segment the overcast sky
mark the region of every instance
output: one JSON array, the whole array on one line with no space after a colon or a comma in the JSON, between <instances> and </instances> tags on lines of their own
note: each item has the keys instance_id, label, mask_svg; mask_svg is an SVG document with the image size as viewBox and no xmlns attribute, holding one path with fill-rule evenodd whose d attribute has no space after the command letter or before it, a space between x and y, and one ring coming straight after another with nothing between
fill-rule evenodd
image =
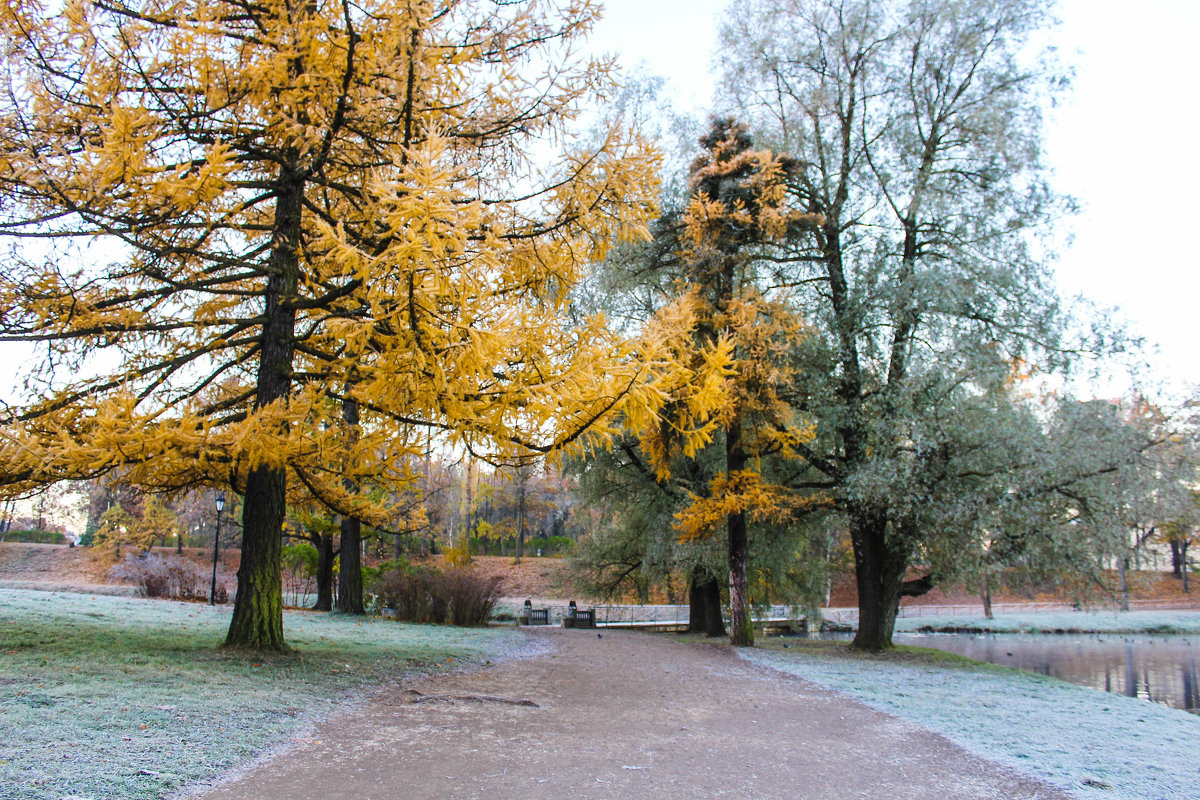
<instances>
[{"instance_id":1,"label":"overcast sky","mask_svg":"<svg viewBox=\"0 0 1200 800\"><path fill-rule=\"evenodd\" d=\"M1179 392L1184 385L1200 383L1200 348L1197 344L1200 262L1192 233L1200 227L1200 160L1195 146L1199 72L1195 55L1200 37L1199 0L1144 0L1135 4L1113 0L1065 0L1058 5L1062 24L1055 37L1056 46L1075 70L1074 88L1047 128L1046 152L1059 189L1080 199L1084 211L1072 222L1073 242L1062 251L1057 275L1065 295L1082 294L1104 307L1117 307L1132 329L1158 349L1151 353L1153 373ZM711 73L718 22L728 0L604 0L606 16L592 37L598 49L618 54L628 67L639 64L668 79L681 109L706 109L711 95ZM1111 387L1096 387L1099 393L1112 392Z\"/></svg>"}]
</instances>

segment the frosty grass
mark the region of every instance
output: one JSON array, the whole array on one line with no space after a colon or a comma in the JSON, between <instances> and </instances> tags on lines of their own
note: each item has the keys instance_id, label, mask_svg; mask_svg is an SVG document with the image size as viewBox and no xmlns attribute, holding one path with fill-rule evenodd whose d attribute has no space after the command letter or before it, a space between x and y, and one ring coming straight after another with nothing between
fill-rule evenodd
<instances>
[{"instance_id":1,"label":"frosty grass","mask_svg":"<svg viewBox=\"0 0 1200 800\"><path fill-rule=\"evenodd\" d=\"M762 648L739 652L747 659L819 683L879 710L910 721L941 734L972 753L999 762L1060 787L1082 800L1200 800L1200 716L1141 700L1076 686L1047 676L952 657L906 658L849 654L844 647L801 648L786 650ZM1058 626L1047 624L1035 629L1052 630Z\"/></svg>"},{"instance_id":2,"label":"frosty grass","mask_svg":"<svg viewBox=\"0 0 1200 800\"><path fill-rule=\"evenodd\" d=\"M295 653L264 656L218 650L229 622L230 608L195 604L0 588L0 796L5 800L131 800L168 796L186 785L207 780L298 733L300 729L358 690L411 674L496 657L519 646L519 635L512 629L470 630L300 612L285 612L285 635Z\"/></svg>"}]
</instances>

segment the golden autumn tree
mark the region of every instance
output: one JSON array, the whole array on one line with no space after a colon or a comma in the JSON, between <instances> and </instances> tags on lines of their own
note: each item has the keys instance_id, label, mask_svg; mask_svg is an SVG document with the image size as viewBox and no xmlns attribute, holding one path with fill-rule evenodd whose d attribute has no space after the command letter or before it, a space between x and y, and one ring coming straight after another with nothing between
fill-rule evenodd
<instances>
[{"instance_id":1,"label":"golden autumn tree","mask_svg":"<svg viewBox=\"0 0 1200 800\"><path fill-rule=\"evenodd\" d=\"M754 644L747 577L749 558L748 522L785 519L805 502L788 489L763 478L762 459L775 454L791 455L794 445L812 439L811 428L780 394L794 381L796 368L790 355L806 329L785 296L764 291L760 255L774 242L820 223L820 217L795 208L788 202L785 180L794 163L764 150L754 150L746 128L730 118L715 119L711 129L700 141L704 150L692 165L689 178L690 199L683 217L681 268L696 310L691 361L712 380L718 373L702 364L721 347L733 358L724 379L721 402L714 407L707 399L697 404L702 382L692 382L664 408L664 423L641 428L641 442L662 478L675 454L693 455L697 448L697 434L715 435L724 451L724 468L714 477L705 496L693 496L691 504L677 514L677 526L686 540L725 533L727 543L732 644Z\"/></svg>"},{"instance_id":2,"label":"golden autumn tree","mask_svg":"<svg viewBox=\"0 0 1200 800\"><path fill-rule=\"evenodd\" d=\"M232 0L70 0L61 11L32 2L7 4L1 12L6 89L0 112L0 231L14 245L0 266L0 340L37 345L36 367L26 379L29 400L3 413L0 480L10 496L62 478L99 476L118 469L128 482L170 492L201 486L228 487L244 496L244 545L228 645L267 649L285 648L281 612L280 535L290 490L350 519L367 519L378 510L360 487L411 483L412 430L432 430L448 444L500 461L553 450L597 430L623 402L651 409L668 391L648 385L655 364L606 332L600 319L568 325L563 306L582 269L615 238L640 234L651 207L654 163L640 143L614 122L587 146L570 144L576 110L610 91L610 67L580 58L577 46L598 13L592 2L503 4L452 0L274 0L250 5Z\"/></svg>"}]
</instances>

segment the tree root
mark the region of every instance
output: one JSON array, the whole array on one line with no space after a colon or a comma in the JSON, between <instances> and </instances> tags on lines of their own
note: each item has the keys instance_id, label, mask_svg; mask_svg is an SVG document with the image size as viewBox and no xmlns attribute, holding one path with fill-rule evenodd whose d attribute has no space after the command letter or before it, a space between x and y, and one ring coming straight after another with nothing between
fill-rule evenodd
<instances>
[{"instance_id":1,"label":"tree root","mask_svg":"<svg viewBox=\"0 0 1200 800\"><path fill-rule=\"evenodd\" d=\"M413 704L429 702L439 702L454 703L459 701L481 703L495 703L525 707L539 708L539 704L527 699L520 700L496 696L480 695L449 695L445 694L427 695L415 690L408 690L404 693L408 698L403 704Z\"/></svg>"}]
</instances>

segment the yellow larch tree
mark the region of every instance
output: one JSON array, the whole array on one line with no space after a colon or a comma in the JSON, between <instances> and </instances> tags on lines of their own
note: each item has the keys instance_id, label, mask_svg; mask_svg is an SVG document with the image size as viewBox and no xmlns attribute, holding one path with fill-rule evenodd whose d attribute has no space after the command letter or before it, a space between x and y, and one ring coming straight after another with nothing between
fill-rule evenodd
<instances>
[{"instance_id":1,"label":"yellow larch tree","mask_svg":"<svg viewBox=\"0 0 1200 800\"><path fill-rule=\"evenodd\" d=\"M795 164L766 150L754 150L747 129L730 118L714 119L711 130L700 140L704 150L692 165L688 185L691 193L683 219L681 266L688 288L686 296L694 309L694 340L688 343L691 364L708 378L691 382L666 405L661 422L636 429L661 481L676 455L691 456L711 436L724 448L724 467L713 479L705 496L693 496L691 504L677 514L677 527L685 540L725 534L729 569L730 641L737 646L754 644L747 576L749 560L748 522L785 521L805 502L785 487L771 483L762 474L762 458L777 454L792 455L795 445L812 439L812 427L780 396L795 380L794 346L805 336L805 326L784 295L764 293L760 257L771 244L821 222L819 215L808 213L788 201L785 179ZM724 373L705 363L717 351L729 358ZM721 398L715 403L704 395L706 388Z\"/></svg>"},{"instance_id":2,"label":"yellow larch tree","mask_svg":"<svg viewBox=\"0 0 1200 800\"><path fill-rule=\"evenodd\" d=\"M248 5L234 0L69 0L65 8L11 2L3 7L5 99L0 104L0 230L14 245L0 266L0 340L36 344L38 368L27 377L28 401L6 408L0 421L0 482L9 496L55 480L120 472L128 482L170 492L202 486L229 487L244 496L244 543L228 646L282 649L280 538L290 486L347 518L371 517L363 485L410 485L413 430L432 430L447 443L500 463L603 435L621 406L643 419L687 378L662 357L612 336L599 318L571 325L564 311L569 290L612 239L642 235L652 208L655 163L644 144L614 120L584 146L570 135L580 109L603 99L612 86L611 66L582 58L578 46L599 12L593 2L499 4L458 0L272 0ZM657 322L665 330L690 312L681 305Z\"/></svg>"}]
</instances>

